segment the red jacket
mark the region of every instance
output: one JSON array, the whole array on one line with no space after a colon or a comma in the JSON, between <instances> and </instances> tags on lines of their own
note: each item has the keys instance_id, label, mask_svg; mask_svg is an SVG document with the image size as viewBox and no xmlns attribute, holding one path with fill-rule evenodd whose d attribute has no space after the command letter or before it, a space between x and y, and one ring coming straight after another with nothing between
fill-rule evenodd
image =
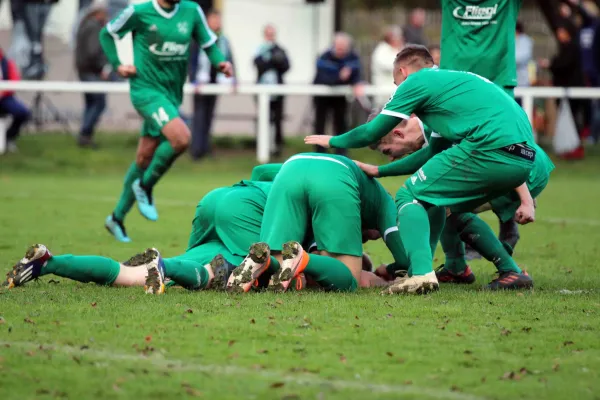
<instances>
[{"instance_id":1,"label":"red jacket","mask_svg":"<svg viewBox=\"0 0 600 400\"><path fill-rule=\"evenodd\" d=\"M0 48L0 79L3 80L19 81L21 78L19 70L15 62L11 60L6 57ZM2 91L0 94L0 98L13 95L15 91Z\"/></svg>"}]
</instances>

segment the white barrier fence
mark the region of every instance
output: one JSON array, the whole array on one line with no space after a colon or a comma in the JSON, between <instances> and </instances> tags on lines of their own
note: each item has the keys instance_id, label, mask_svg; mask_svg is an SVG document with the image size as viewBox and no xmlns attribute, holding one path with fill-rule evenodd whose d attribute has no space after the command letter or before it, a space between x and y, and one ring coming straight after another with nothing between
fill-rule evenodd
<instances>
[{"instance_id":1,"label":"white barrier fence","mask_svg":"<svg viewBox=\"0 0 600 400\"><path fill-rule=\"evenodd\" d=\"M353 96L350 87L332 87L321 85L240 85L235 88L227 85L210 85L196 86L187 83L184 89L184 94L197 94L231 95L236 94L258 96L257 118L258 122L257 149L257 160L261 163L269 162L271 146L269 120L269 96L274 95L296 95L317 96L340 95ZM22 81L18 82L0 80L0 91L8 90L15 91L40 92L75 93L89 92L94 93L129 93L129 83L101 82ZM522 87L515 89L515 96L521 98L523 107L529 118L533 123L534 98L600 98L600 89L592 88ZM386 96L391 94L389 87L365 86L365 94L369 96ZM3 149L3 143L0 143L0 154ZM0 142L5 138L0 137Z\"/></svg>"}]
</instances>

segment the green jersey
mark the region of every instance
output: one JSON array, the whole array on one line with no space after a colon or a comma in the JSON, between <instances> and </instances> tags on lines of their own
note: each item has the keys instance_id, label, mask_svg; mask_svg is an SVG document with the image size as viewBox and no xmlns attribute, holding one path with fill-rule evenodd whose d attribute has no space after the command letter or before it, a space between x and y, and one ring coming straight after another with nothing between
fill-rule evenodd
<instances>
[{"instance_id":1,"label":"green jersey","mask_svg":"<svg viewBox=\"0 0 600 400\"><path fill-rule=\"evenodd\" d=\"M194 38L204 50L216 43L217 37L208 27L204 13L198 5L190 1L185 0L175 6L170 10L163 9L156 0L152 0L141 4L131 5L105 27L106 31L116 39L120 39L130 31L133 35L133 49L134 61L137 71L136 75L130 79L131 91L131 97L134 102L143 102L148 90L157 91L167 96L170 101L177 105L181 104L184 84L187 78L189 53L191 42ZM103 45L110 61L116 68L120 63L117 55Z\"/></svg>"},{"instance_id":2,"label":"green jersey","mask_svg":"<svg viewBox=\"0 0 600 400\"><path fill-rule=\"evenodd\" d=\"M488 79L500 86L509 87L516 86L515 34L516 24L522 0L442 0L441 68L446 69L467 71L475 73Z\"/></svg>"}]
</instances>

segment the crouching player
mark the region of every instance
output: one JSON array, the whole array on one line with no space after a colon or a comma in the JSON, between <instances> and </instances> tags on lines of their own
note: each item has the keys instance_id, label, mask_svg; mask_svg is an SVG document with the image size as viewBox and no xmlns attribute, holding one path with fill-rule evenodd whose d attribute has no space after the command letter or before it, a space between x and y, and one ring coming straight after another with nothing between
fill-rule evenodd
<instances>
[{"instance_id":1,"label":"crouching player","mask_svg":"<svg viewBox=\"0 0 600 400\"><path fill-rule=\"evenodd\" d=\"M355 291L361 281L363 232L374 230L382 237L400 269L409 267L398 231L395 208L392 198L377 181L368 177L348 158L342 156L305 153L296 155L286 161L274 181L265 209L260 235L261 242L254 244L249 255L230 277L228 284L230 290L247 292L258 278L275 262L281 265L279 272L270 277L269 287L275 290L285 291L293 279L303 272L326 289L344 291ZM301 244L312 229L320 254L308 254ZM444 218L443 210L438 213L437 219ZM438 231L435 243L439 239Z\"/></svg>"}]
</instances>

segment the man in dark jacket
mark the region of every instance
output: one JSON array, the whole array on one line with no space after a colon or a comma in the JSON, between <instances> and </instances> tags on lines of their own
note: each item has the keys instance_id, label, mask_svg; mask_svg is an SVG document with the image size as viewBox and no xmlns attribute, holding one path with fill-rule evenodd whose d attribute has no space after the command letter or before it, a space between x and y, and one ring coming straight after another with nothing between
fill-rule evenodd
<instances>
[{"instance_id":1,"label":"man in dark jacket","mask_svg":"<svg viewBox=\"0 0 600 400\"><path fill-rule=\"evenodd\" d=\"M99 35L107 20L107 12L103 2L95 1L83 13L81 21L76 33L75 59L77 71L81 82L94 82L108 80L112 69L100 45ZM96 148L96 144L93 140L93 133L100 118L106 107L106 93L84 93L85 106L78 141L79 146L83 147Z\"/></svg>"},{"instance_id":2,"label":"man in dark jacket","mask_svg":"<svg viewBox=\"0 0 600 400\"><path fill-rule=\"evenodd\" d=\"M363 89L361 82L361 68L359 56L352 50L352 42L350 36L344 33L337 33L334 38L333 47L321 55L317 60L316 73L314 84L320 84L332 86L353 85L355 97L361 97ZM329 112L333 114L334 135L343 134L347 129L347 101L345 96L316 96L314 100L315 112L315 132L323 134L325 130L326 119ZM316 152L325 152L324 147L316 146ZM337 154L346 154L345 149L336 149Z\"/></svg>"},{"instance_id":3,"label":"man in dark jacket","mask_svg":"<svg viewBox=\"0 0 600 400\"><path fill-rule=\"evenodd\" d=\"M17 152L16 140L22 127L29 119L31 114L29 110L22 102L17 99L12 91L2 91L0 94L0 115L7 115L12 117L12 123L6 132L7 148L8 152ZM18 68L14 62L6 57L0 48L0 80L5 80L16 81L20 80L20 74Z\"/></svg>"},{"instance_id":4,"label":"man in dark jacket","mask_svg":"<svg viewBox=\"0 0 600 400\"><path fill-rule=\"evenodd\" d=\"M283 75L290 69L290 64L285 50L276 43L276 29L271 25L267 25L264 30L265 43L260 46L254 59L254 64L257 69L257 83L262 84L283 84ZM271 96L270 101L270 122L274 126L275 134L275 148L274 155L279 156L282 150L284 142L282 129L284 98L283 96Z\"/></svg>"}]
</instances>

